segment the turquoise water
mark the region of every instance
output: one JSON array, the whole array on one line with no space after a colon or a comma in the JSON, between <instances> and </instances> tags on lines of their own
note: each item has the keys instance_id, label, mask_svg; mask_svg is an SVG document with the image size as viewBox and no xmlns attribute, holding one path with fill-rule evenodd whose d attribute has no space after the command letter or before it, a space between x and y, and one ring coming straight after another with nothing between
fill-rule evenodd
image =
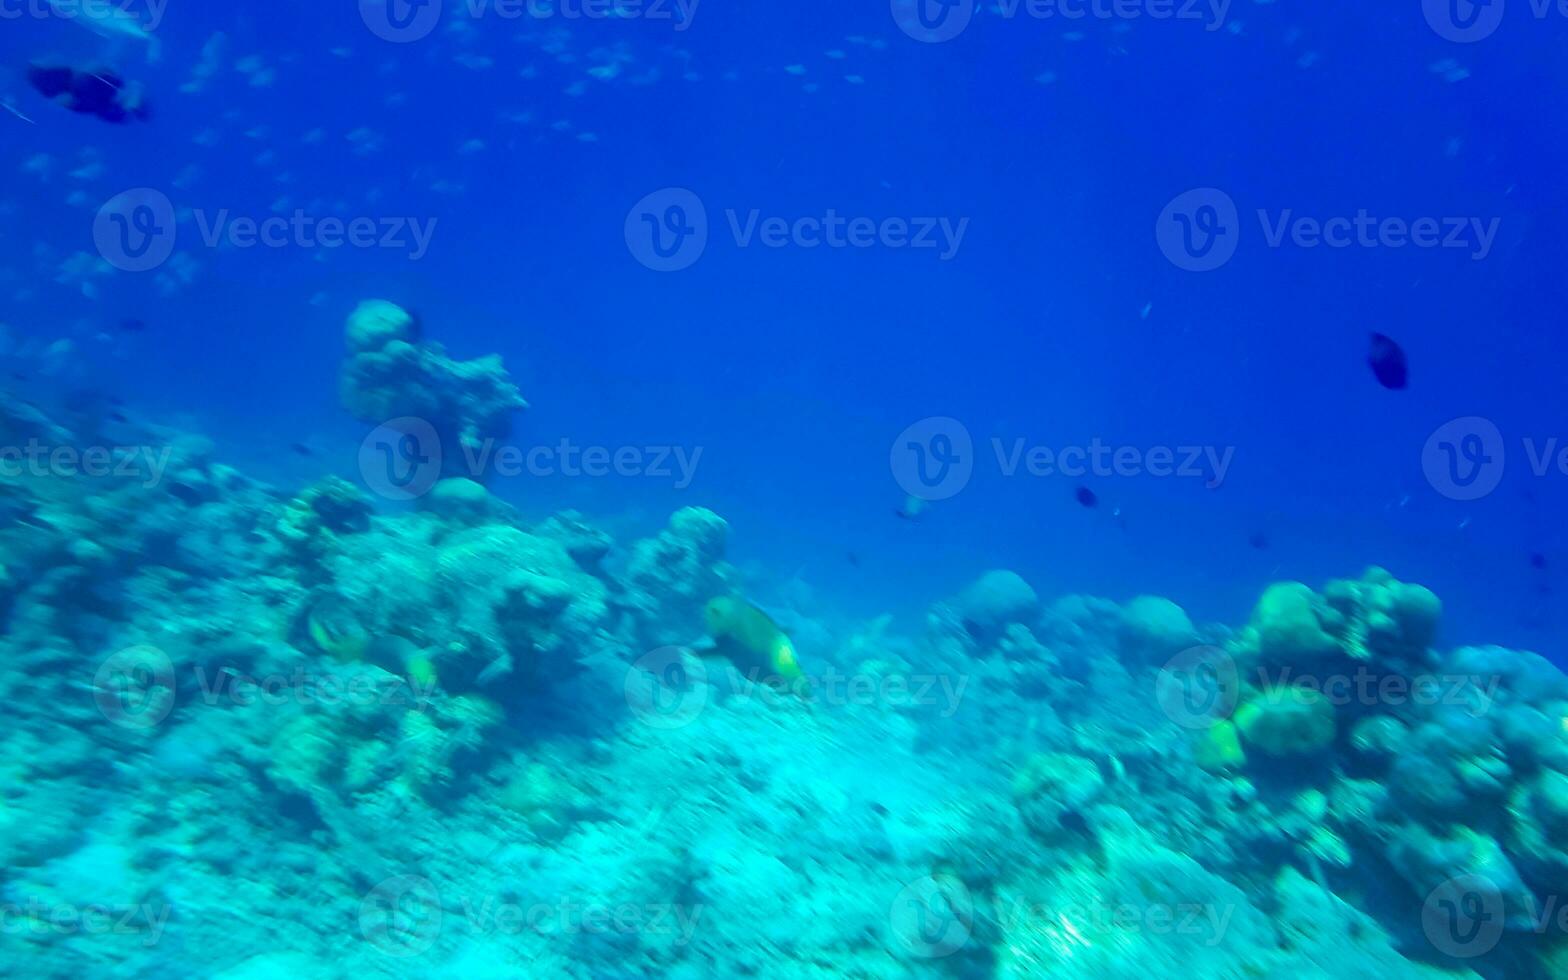
<instances>
[{"instance_id":1,"label":"turquoise water","mask_svg":"<svg viewBox=\"0 0 1568 980\"><path fill-rule=\"evenodd\" d=\"M1568 977L1568 694L1557 597L1567 470L1561 443L1564 15L1547 4L1401 0L1373 12L1340 4L917 0L797 7L663 0L370 0L233 9L160 0L0 0L0 173L0 682L0 963L8 977L272 977Z\"/></svg>"}]
</instances>

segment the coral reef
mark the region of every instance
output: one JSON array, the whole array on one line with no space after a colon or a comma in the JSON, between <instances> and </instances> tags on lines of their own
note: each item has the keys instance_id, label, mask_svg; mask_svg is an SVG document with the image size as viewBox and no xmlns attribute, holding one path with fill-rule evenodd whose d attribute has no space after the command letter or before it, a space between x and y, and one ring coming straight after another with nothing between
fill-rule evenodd
<instances>
[{"instance_id":1,"label":"coral reef","mask_svg":"<svg viewBox=\"0 0 1568 980\"><path fill-rule=\"evenodd\" d=\"M369 301L360 305L349 317L345 331L346 354L340 378L340 395L343 407L359 420L378 426L411 417L430 425L438 442L443 475L481 476L484 468L469 466L469 460L480 460L487 440L502 439L510 433L513 413L528 407L496 355L460 362L449 357L441 345L421 339L418 321L406 311L386 301Z\"/></svg>"},{"instance_id":2,"label":"coral reef","mask_svg":"<svg viewBox=\"0 0 1568 980\"><path fill-rule=\"evenodd\" d=\"M281 491L248 479L191 436L148 427L142 472L89 479L15 473L2 481L0 688L10 715L0 738L0 958L31 976L393 976L1146 977L1150 976L1561 977L1568 943L1550 909L1568 883L1568 677L1537 655L1491 647L1439 648L1437 598L1380 570L1317 591L1296 582L1268 587L1244 628L1197 626L1168 599L1041 598L1019 575L997 570L932 607L919 633L890 621L785 623L732 598L753 591L726 559L731 527L711 510L683 508L650 538L619 542L573 511L532 523L471 479L444 479L412 509L380 509L355 485L335 478ZM517 400L496 372L471 389L396 307L368 305L351 322L352 388L381 414L430 409L464 439L491 433ZM691 649L714 599L752 625L717 633L812 645L798 661L810 698L730 683ZM75 444L71 427L17 405L0 408L0 432ZM1174 681L1220 684L1219 710L1193 713L1168 697Z\"/></svg>"}]
</instances>

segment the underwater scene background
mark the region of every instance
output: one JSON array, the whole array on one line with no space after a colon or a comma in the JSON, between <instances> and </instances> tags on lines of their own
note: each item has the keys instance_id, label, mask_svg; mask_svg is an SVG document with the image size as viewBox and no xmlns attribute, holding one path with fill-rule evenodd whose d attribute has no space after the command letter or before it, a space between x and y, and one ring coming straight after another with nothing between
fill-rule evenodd
<instances>
[{"instance_id":1,"label":"underwater scene background","mask_svg":"<svg viewBox=\"0 0 1568 980\"><path fill-rule=\"evenodd\" d=\"M1559 600L1568 464L1562 396L1568 8L1542 0L1404 0L1370 5L1214 0L909 0L790 5L692 0L374 0L234 6L159 0L0 0L0 386L0 964L31 977L1151 977L1568 977L1568 700Z\"/></svg>"}]
</instances>

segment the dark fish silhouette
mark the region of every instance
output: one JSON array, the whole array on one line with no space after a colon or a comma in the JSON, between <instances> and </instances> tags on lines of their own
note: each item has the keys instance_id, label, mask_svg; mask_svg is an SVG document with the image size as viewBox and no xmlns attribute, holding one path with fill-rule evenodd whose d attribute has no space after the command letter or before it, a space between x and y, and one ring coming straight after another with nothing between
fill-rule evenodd
<instances>
[{"instance_id":1,"label":"dark fish silhouette","mask_svg":"<svg viewBox=\"0 0 1568 980\"><path fill-rule=\"evenodd\" d=\"M123 331L137 333L144 332L147 327L146 321L136 318L127 318L121 320L119 326Z\"/></svg>"},{"instance_id":2,"label":"dark fish silhouette","mask_svg":"<svg viewBox=\"0 0 1568 980\"><path fill-rule=\"evenodd\" d=\"M1079 504L1086 508L1094 508L1098 506L1099 500L1096 494L1088 488L1080 485L1075 491L1075 498Z\"/></svg>"},{"instance_id":3,"label":"dark fish silhouette","mask_svg":"<svg viewBox=\"0 0 1568 980\"><path fill-rule=\"evenodd\" d=\"M314 457L314 451L308 446L302 443L297 442L290 445L290 449L299 456L306 457Z\"/></svg>"},{"instance_id":4,"label":"dark fish silhouette","mask_svg":"<svg viewBox=\"0 0 1568 980\"><path fill-rule=\"evenodd\" d=\"M1529 561L1532 568L1539 570L1545 570L1549 564L1546 557L1543 553L1537 552L1532 552L1529 557Z\"/></svg>"},{"instance_id":5,"label":"dark fish silhouette","mask_svg":"<svg viewBox=\"0 0 1568 980\"><path fill-rule=\"evenodd\" d=\"M1408 386L1408 365L1406 356L1399 344L1387 336L1380 333L1372 333L1368 359L1368 363L1379 383L1384 387L1391 390L1402 390Z\"/></svg>"},{"instance_id":6,"label":"dark fish silhouette","mask_svg":"<svg viewBox=\"0 0 1568 980\"><path fill-rule=\"evenodd\" d=\"M30 85L43 96L56 102L75 113L93 116L111 124L121 124L136 120L144 121L150 118L150 109L137 86L129 85L114 72L106 70L81 70L68 65L33 65L27 70Z\"/></svg>"},{"instance_id":7,"label":"dark fish silhouette","mask_svg":"<svg viewBox=\"0 0 1568 980\"><path fill-rule=\"evenodd\" d=\"M1270 542L1267 536L1261 532L1251 534L1248 540L1250 546L1255 549L1260 550L1267 550L1270 546Z\"/></svg>"}]
</instances>

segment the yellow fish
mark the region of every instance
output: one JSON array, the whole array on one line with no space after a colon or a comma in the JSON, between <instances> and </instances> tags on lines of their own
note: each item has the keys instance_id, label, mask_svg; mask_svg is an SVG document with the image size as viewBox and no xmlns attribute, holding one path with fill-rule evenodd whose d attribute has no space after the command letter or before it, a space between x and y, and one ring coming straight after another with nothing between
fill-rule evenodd
<instances>
[{"instance_id":1,"label":"yellow fish","mask_svg":"<svg viewBox=\"0 0 1568 980\"><path fill-rule=\"evenodd\" d=\"M710 601L704 610L707 626L714 643L713 653L728 660L744 673L756 673L759 681L775 676L793 685L805 677L792 642L780 627L762 610L738 597L720 597Z\"/></svg>"},{"instance_id":2,"label":"yellow fish","mask_svg":"<svg viewBox=\"0 0 1568 980\"><path fill-rule=\"evenodd\" d=\"M326 594L315 601L309 608L306 618L307 633L318 648L341 661L349 662L363 660L371 639L345 600L335 594Z\"/></svg>"}]
</instances>

